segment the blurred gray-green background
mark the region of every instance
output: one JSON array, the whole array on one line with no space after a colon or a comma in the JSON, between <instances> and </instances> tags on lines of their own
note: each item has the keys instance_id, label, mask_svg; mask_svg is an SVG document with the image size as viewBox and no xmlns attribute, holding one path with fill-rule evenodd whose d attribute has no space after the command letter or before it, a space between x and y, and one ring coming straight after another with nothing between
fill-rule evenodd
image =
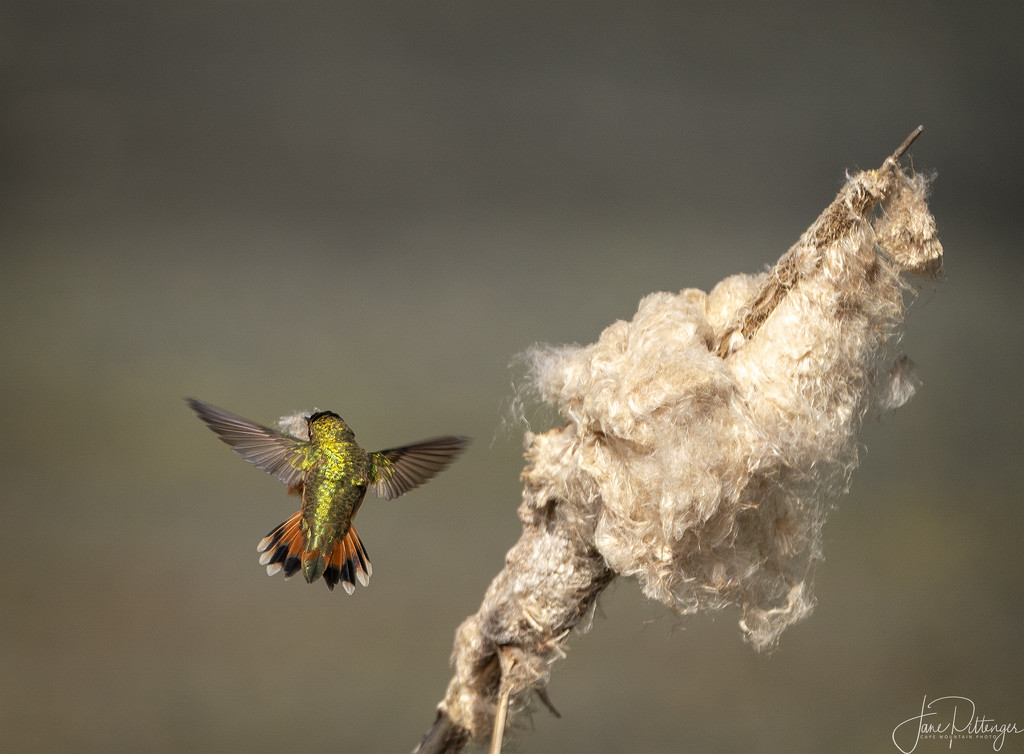
<instances>
[{"instance_id":1,"label":"blurred gray-green background","mask_svg":"<svg viewBox=\"0 0 1024 754\"><path fill-rule=\"evenodd\" d=\"M892 728L919 712L923 696L966 695L990 718L1024 727L1021 339L1024 7L1014 2L702 4L628 1L607 4L0 2L0 271L2 418L0 525L0 746L6 751L410 751L428 727L447 684L453 629L474 610L516 538L523 427L503 422L517 353L535 342L590 342L652 290L709 289L722 277L771 264L831 200L847 169L874 168L921 122L927 130L911 151L915 167L938 172L932 204L946 252L947 282L919 297L904 342L925 384L910 405L865 427L863 465L828 524L815 614L786 633L770 658L742 644L735 610L677 621L623 580L607 591L591 633L575 636L548 689L562 720L540 707L521 719L516 752L893 752ZM254 544L296 507L277 481L240 461L190 414L181 398L192 395L266 423L289 411L317 406L341 412L365 446L378 449L448 432L475 436L470 452L428 486L389 504L368 500L359 529L374 562L373 584L352 596L264 575ZM990 751L991 741L958 741L956 751ZM528 417L539 430L554 418L538 410ZM1002 750L1024 751L1024 736L1014 736ZM933 740L917 751L949 750Z\"/></svg>"}]
</instances>

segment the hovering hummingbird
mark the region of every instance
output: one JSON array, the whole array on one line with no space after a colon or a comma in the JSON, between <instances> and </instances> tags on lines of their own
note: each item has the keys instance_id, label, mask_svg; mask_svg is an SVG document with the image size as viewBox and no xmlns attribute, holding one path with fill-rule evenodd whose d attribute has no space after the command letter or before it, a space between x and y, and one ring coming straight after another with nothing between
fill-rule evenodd
<instances>
[{"instance_id":1,"label":"hovering hummingbird","mask_svg":"<svg viewBox=\"0 0 1024 754\"><path fill-rule=\"evenodd\" d=\"M260 562L271 576L283 570L286 579L301 570L307 582L312 583L322 576L331 591L340 582L350 595L355 589L355 580L366 586L372 573L371 563L352 523L368 488L384 499L391 500L424 483L452 462L468 444L468 437L449 436L377 452L368 452L358 445L353 432L338 414L321 410L305 418L308 439L301 439L263 426L192 398L186 401L200 419L241 457L285 482L290 493L302 495L302 508L260 541L256 550L261 553Z\"/></svg>"}]
</instances>

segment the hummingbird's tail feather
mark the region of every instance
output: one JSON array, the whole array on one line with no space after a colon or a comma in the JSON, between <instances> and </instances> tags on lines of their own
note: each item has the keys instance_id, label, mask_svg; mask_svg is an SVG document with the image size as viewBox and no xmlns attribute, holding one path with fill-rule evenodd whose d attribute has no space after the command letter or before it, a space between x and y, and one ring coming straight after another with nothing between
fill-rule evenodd
<instances>
[{"instance_id":1,"label":"hummingbird's tail feather","mask_svg":"<svg viewBox=\"0 0 1024 754\"><path fill-rule=\"evenodd\" d=\"M318 547L310 548L306 546L306 538L301 525L302 514L301 509L266 536L257 546L257 551L261 553L260 564L266 566L269 575L274 575L282 570L286 579L301 571L308 584L316 581L324 572L326 565L326 559L320 552Z\"/></svg>"},{"instance_id":2,"label":"hummingbird's tail feather","mask_svg":"<svg viewBox=\"0 0 1024 754\"><path fill-rule=\"evenodd\" d=\"M365 587L369 583L369 578L372 574L372 567L366 551L359 538L354 526L351 526L345 536L337 540L327 561L324 577L328 587L333 590L334 586L340 581L347 594L352 594L355 590L355 584L356 580Z\"/></svg>"},{"instance_id":3,"label":"hummingbird's tail feather","mask_svg":"<svg viewBox=\"0 0 1024 754\"><path fill-rule=\"evenodd\" d=\"M283 570L286 578L290 577L300 570L302 563L302 552L304 539L300 524L302 513L300 509L261 540L257 547L257 551L262 553L259 560L260 564L266 566L268 575L274 575Z\"/></svg>"},{"instance_id":4,"label":"hummingbird's tail feather","mask_svg":"<svg viewBox=\"0 0 1024 754\"><path fill-rule=\"evenodd\" d=\"M301 509L273 530L258 544L257 551L261 553L259 563L267 567L268 574L273 575L283 571L286 579L301 571L310 584L323 575L328 588L332 590L340 582L348 594L354 593L356 581L367 587L372 571L370 561L354 527L350 526L346 535L336 540L327 556L322 555L317 547L308 552L305 547L305 539L301 526Z\"/></svg>"}]
</instances>

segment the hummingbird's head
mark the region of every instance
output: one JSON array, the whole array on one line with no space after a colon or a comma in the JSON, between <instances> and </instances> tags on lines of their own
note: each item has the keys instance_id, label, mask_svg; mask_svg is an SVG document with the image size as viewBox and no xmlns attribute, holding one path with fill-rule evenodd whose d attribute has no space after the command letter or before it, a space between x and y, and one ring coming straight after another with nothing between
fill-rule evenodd
<instances>
[{"instance_id":1,"label":"hummingbird's head","mask_svg":"<svg viewBox=\"0 0 1024 754\"><path fill-rule=\"evenodd\" d=\"M336 441L343 438L349 439L354 438L354 434L341 417L336 413L329 411L321 411L313 414L307 420L309 435L312 442L331 440Z\"/></svg>"}]
</instances>

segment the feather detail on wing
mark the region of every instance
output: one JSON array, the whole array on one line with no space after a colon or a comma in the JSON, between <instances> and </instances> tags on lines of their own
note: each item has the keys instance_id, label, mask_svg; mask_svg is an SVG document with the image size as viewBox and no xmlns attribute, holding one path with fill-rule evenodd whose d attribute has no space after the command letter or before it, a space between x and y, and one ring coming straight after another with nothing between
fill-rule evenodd
<instances>
[{"instance_id":1,"label":"feather detail on wing","mask_svg":"<svg viewBox=\"0 0 1024 754\"><path fill-rule=\"evenodd\" d=\"M304 473L301 467L304 459L303 451L307 443L218 408L194 399L186 399L189 405L195 413L219 438L247 461L268 472L287 484L291 491L301 488Z\"/></svg>"},{"instance_id":2,"label":"feather detail on wing","mask_svg":"<svg viewBox=\"0 0 1024 754\"><path fill-rule=\"evenodd\" d=\"M393 499L424 483L446 467L465 449L469 442L467 437L447 436L407 446L371 453L371 487L378 496L388 500Z\"/></svg>"}]
</instances>

